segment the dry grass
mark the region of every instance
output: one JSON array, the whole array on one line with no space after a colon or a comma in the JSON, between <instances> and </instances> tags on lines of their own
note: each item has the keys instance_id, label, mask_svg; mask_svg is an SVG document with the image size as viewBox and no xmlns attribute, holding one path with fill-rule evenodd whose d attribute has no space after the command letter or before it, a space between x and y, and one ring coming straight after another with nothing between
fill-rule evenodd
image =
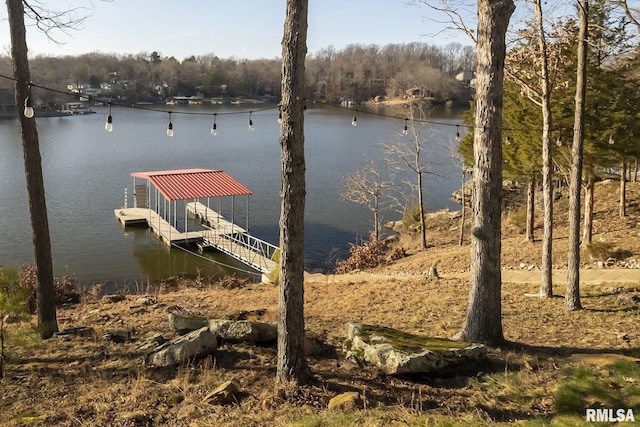
<instances>
[{"instance_id":1,"label":"dry grass","mask_svg":"<svg viewBox=\"0 0 640 427\"><path fill-rule=\"evenodd\" d=\"M529 419L528 424L576 425L584 421L583 405L629 405L640 418L640 403L636 397L640 373L635 367L607 359L595 366L590 362L569 357L577 353L612 353L640 357L639 309L631 303L619 305L616 297L622 292L640 292L640 274L638 283L586 285L582 288L584 311L565 313L561 297L544 300L524 296L537 291L538 284L503 284L503 326L508 345L491 351L483 369L442 377L387 377L370 368L361 368L343 360L341 349L346 321L356 321L383 325L421 334L449 337L459 330L465 313L468 288L463 272L468 269L469 246L457 247L456 220L443 216L432 220L428 236L431 247L420 253L408 238L402 242L409 256L390 265L354 274L308 277L305 286L306 333L322 343L320 352L308 360L316 381L309 386L283 389L275 384L276 348L224 344L213 357L173 369L152 369L144 366L137 341L115 344L103 339L104 332L120 329L131 330L135 341L157 332L170 339L175 335L167 325L168 308L178 305L211 317L246 318L274 322L277 316L277 287L258 284L230 287L219 284L200 284L157 295L157 304L139 307L133 294L118 302L85 298L81 304L60 307L58 313L60 328L88 326L96 332L90 337L56 338L30 345L11 346L6 377L1 381L0 425L102 426L106 425L229 426L291 425L296 426L480 425ZM640 244L637 239L638 207L631 207L628 219L618 219L615 200L596 202L596 238L605 239L629 257L640 257ZM540 243L522 243L522 235L510 236L507 228L503 246L505 268L517 268L521 264L538 264ZM366 397L366 410L344 413L326 412L328 400L340 392L356 390ZM221 407L203 403L203 397L228 379L238 383L242 392L235 404ZM566 233L559 208L555 258L558 266L566 260ZM424 274L434 264L445 279L430 279ZM601 186L598 194L615 195L614 187ZM629 186L635 199L640 195L640 187L635 184ZM555 294L562 295L565 289L557 285Z\"/></svg>"}]
</instances>

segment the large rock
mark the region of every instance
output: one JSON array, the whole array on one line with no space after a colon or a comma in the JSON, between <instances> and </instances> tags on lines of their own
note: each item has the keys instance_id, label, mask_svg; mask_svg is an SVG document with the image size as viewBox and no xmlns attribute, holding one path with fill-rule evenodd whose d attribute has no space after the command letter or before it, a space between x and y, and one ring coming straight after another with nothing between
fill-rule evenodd
<instances>
[{"instance_id":1,"label":"large rock","mask_svg":"<svg viewBox=\"0 0 640 427\"><path fill-rule=\"evenodd\" d=\"M483 358L486 353L486 348L482 345L437 338L416 335L380 326L365 325L357 323L347 323L346 328L347 338L344 345L347 358L351 358L374 365L388 375L399 374L432 373L451 370L459 366L465 365Z\"/></svg>"},{"instance_id":2,"label":"large rock","mask_svg":"<svg viewBox=\"0 0 640 427\"><path fill-rule=\"evenodd\" d=\"M269 323L248 321L238 321L216 319L208 321L209 328L214 335L221 338L223 341L234 342L246 342L252 344L271 344L277 340L277 326Z\"/></svg>"},{"instance_id":3,"label":"large rock","mask_svg":"<svg viewBox=\"0 0 640 427\"><path fill-rule=\"evenodd\" d=\"M172 330L173 330L180 334L185 334L202 328L208 326L209 322L207 318L196 316L185 315L179 313L171 312L169 315L169 324Z\"/></svg>"},{"instance_id":4,"label":"large rock","mask_svg":"<svg viewBox=\"0 0 640 427\"><path fill-rule=\"evenodd\" d=\"M203 327L162 345L148 355L145 359L146 364L153 366L166 367L180 364L197 357L201 357L215 352L217 348L217 340L215 335L210 331L208 327Z\"/></svg>"}]
</instances>

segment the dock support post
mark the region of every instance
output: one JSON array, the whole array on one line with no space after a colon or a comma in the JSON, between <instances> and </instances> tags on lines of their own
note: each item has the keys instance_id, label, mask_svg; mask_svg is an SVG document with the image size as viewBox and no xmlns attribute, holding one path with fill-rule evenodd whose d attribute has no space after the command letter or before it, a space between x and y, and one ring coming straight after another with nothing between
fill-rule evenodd
<instances>
[{"instance_id":1,"label":"dock support post","mask_svg":"<svg viewBox=\"0 0 640 427\"><path fill-rule=\"evenodd\" d=\"M188 231L187 226L187 213L186 202L184 205L184 221L185 233L189 232Z\"/></svg>"}]
</instances>

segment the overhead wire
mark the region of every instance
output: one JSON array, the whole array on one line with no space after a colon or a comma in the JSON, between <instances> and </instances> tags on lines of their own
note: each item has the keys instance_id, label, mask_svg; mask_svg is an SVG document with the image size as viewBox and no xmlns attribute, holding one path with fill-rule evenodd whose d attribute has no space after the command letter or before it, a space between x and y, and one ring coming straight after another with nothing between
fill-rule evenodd
<instances>
[{"instance_id":1,"label":"overhead wire","mask_svg":"<svg viewBox=\"0 0 640 427\"><path fill-rule=\"evenodd\" d=\"M249 114L249 129L252 129L253 125L251 116L254 113L275 109L279 109L278 121L281 122L282 115L279 104L271 105L260 108L253 107L249 110L229 111L218 111L214 113L198 111L186 111L155 107L133 103L128 103L108 98L108 100L101 100L101 97L89 96L85 94L70 92L57 89L38 84L33 82L29 82L30 87L37 88L59 94L80 99L85 98L90 101L101 102L109 105L110 108L115 106L125 108L177 115L214 116L214 124L216 116L231 115L236 115ZM473 130L476 126L468 124L453 123L439 120L435 120L423 118L415 118L376 111L372 111L366 108L354 108L351 106L340 105L319 100L310 100L312 103L338 109L349 111L353 113L353 118L351 124L355 127L357 124L357 115L362 114L402 121L405 128L408 121L415 123L428 124L449 127L455 127L457 139L459 139L459 129L462 128ZM506 127L500 128L504 132L522 131L541 132L542 128L520 127L522 128ZM6 75L0 74L1 78L18 82L16 78ZM554 128L553 131L563 131L563 129L558 128ZM216 131L217 125L213 125L211 130ZM217 132L212 132L213 136Z\"/></svg>"}]
</instances>

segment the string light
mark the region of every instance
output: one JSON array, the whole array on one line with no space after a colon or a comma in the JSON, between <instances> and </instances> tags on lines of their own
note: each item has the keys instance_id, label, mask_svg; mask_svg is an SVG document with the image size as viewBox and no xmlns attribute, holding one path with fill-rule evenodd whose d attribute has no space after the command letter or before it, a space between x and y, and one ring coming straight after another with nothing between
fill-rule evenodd
<instances>
[{"instance_id":1,"label":"string light","mask_svg":"<svg viewBox=\"0 0 640 427\"><path fill-rule=\"evenodd\" d=\"M505 141L504 144L508 146L509 145L511 145L511 142L509 136L507 136Z\"/></svg>"},{"instance_id":2,"label":"string light","mask_svg":"<svg viewBox=\"0 0 640 427\"><path fill-rule=\"evenodd\" d=\"M217 128L216 119L217 113L214 113L213 116L213 121L211 129L211 134L212 136L216 136L217 134Z\"/></svg>"},{"instance_id":3,"label":"string light","mask_svg":"<svg viewBox=\"0 0 640 427\"><path fill-rule=\"evenodd\" d=\"M556 145L559 147L562 146L562 143L560 135L558 135L558 137L556 141Z\"/></svg>"},{"instance_id":4,"label":"string light","mask_svg":"<svg viewBox=\"0 0 640 427\"><path fill-rule=\"evenodd\" d=\"M615 142L613 136L614 135L610 135L608 142L609 145L613 145Z\"/></svg>"},{"instance_id":5,"label":"string light","mask_svg":"<svg viewBox=\"0 0 640 427\"><path fill-rule=\"evenodd\" d=\"M351 124L354 127L358 126L357 125L357 118L356 116L357 110L354 110L354 114Z\"/></svg>"},{"instance_id":6,"label":"string light","mask_svg":"<svg viewBox=\"0 0 640 427\"><path fill-rule=\"evenodd\" d=\"M113 130L113 121L111 113L112 104L109 101L109 112L106 121L105 126L105 130L108 132L112 132Z\"/></svg>"},{"instance_id":7,"label":"string light","mask_svg":"<svg viewBox=\"0 0 640 427\"><path fill-rule=\"evenodd\" d=\"M405 118L404 121L404 127L402 133L403 135L407 135L408 131L408 118Z\"/></svg>"},{"instance_id":8,"label":"string light","mask_svg":"<svg viewBox=\"0 0 640 427\"><path fill-rule=\"evenodd\" d=\"M172 112L169 112L169 120L166 133L168 137L173 137L174 135L173 125L171 119Z\"/></svg>"},{"instance_id":9,"label":"string light","mask_svg":"<svg viewBox=\"0 0 640 427\"><path fill-rule=\"evenodd\" d=\"M282 112L280 108L279 109L279 113L277 121L279 125L280 124L281 124L283 120L282 117Z\"/></svg>"},{"instance_id":10,"label":"string light","mask_svg":"<svg viewBox=\"0 0 640 427\"><path fill-rule=\"evenodd\" d=\"M250 131L254 131L253 123L252 118L252 111L250 111L249 114L248 128Z\"/></svg>"},{"instance_id":11,"label":"string light","mask_svg":"<svg viewBox=\"0 0 640 427\"><path fill-rule=\"evenodd\" d=\"M33 118L35 113L32 105L31 98L31 83L29 83L28 88L28 93L26 99L25 97L24 106L24 111L23 113L26 118Z\"/></svg>"},{"instance_id":12,"label":"string light","mask_svg":"<svg viewBox=\"0 0 640 427\"><path fill-rule=\"evenodd\" d=\"M459 141L461 140L461 136L459 130L459 125L456 125L456 141L460 142Z\"/></svg>"},{"instance_id":13,"label":"string light","mask_svg":"<svg viewBox=\"0 0 640 427\"><path fill-rule=\"evenodd\" d=\"M76 98L80 95L36 84L37 83L29 82L29 94L25 100L25 107L24 111L25 117L29 118L33 117L32 113L33 109L30 93L31 87L37 87L47 91ZM389 114L374 112L364 111L364 113L387 118L408 121L443 126L456 126L456 138L460 138L459 127L460 125L437 121L438 120L412 119L402 118ZM167 128L167 135L173 134L173 126L171 122L171 116L172 112L142 105L120 104L116 102L116 105L126 108L156 112L169 113L169 125ZM517 130L526 131L542 131L542 129L536 128L502 128L501 131L513 131ZM335 108L350 109L349 107L343 107L329 103L317 100L311 102ZM212 113L187 111L180 111L175 114L204 115L209 115ZM247 111L234 111L218 113L222 115L241 114L245 114ZM353 110L354 114L352 122L352 126L357 126L357 110ZM16 78L0 74L0 78L17 82ZM610 145L615 143L613 135L610 134L609 141ZM262 109L259 111L275 108L280 108L279 104L278 106L270 106ZM505 145L509 145L511 142L508 136L505 141ZM472 125L462 125L475 130L476 127ZM250 115L250 126L252 127L251 115L253 111L249 111ZM278 121L280 122L282 114L280 112L278 116ZM488 132L486 125L481 127ZM303 103L303 107L306 111L307 106ZM90 101L94 100L90 95L89 98ZM110 111L112 102L109 101ZM107 123L105 123L105 131L107 128ZM558 144L560 138L558 138L557 145L562 145Z\"/></svg>"}]
</instances>

